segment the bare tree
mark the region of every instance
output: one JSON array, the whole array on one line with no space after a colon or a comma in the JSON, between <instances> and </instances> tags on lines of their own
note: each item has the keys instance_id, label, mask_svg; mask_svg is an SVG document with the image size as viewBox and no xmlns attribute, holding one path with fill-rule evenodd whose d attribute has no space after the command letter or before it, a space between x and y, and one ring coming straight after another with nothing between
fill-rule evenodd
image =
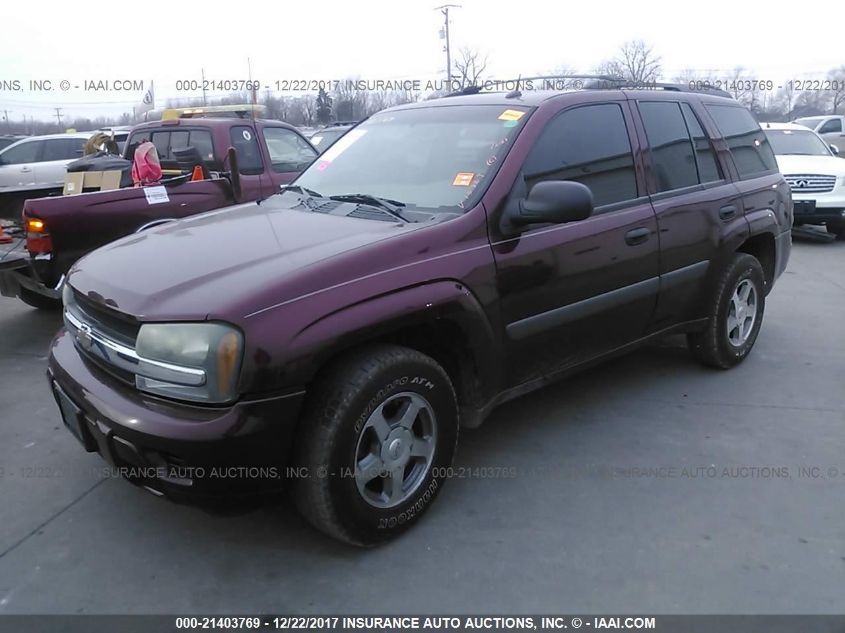
<instances>
[{"instance_id":1,"label":"bare tree","mask_svg":"<svg viewBox=\"0 0 845 633\"><path fill-rule=\"evenodd\" d=\"M457 80L458 84L457 88L462 89L468 86L478 84L487 66L488 58L487 54L483 56L476 50L465 47L460 50L459 55L454 61L453 81Z\"/></svg>"},{"instance_id":2,"label":"bare tree","mask_svg":"<svg viewBox=\"0 0 845 633\"><path fill-rule=\"evenodd\" d=\"M838 114L841 106L845 106L845 66L841 66L830 71L827 78L831 81L831 114Z\"/></svg>"},{"instance_id":3,"label":"bare tree","mask_svg":"<svg viewBox=\"0 0 845 633\"><path fill-rule=\"evenodd\" d=\"M634 84L645 84L657 81L661 72L661 58L655 54L652 47L648 45L642 40L631 40L622 45L616 57L601 63L596 69L599 74L603 74L620 77Z\"/></svg>"}]
</instances>

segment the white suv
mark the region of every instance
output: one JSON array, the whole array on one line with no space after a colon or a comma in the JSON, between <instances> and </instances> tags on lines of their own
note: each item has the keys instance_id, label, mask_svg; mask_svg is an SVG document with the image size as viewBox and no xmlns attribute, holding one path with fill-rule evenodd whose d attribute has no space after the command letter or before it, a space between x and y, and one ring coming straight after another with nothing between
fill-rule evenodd
<instances>
[{"instance_id":1,"label":"white suv","mask_svg":"<svg viewBox=\"0 0 845 633\"><path fill-rule=\"evenodd\" d=\"M92 133L69 133L31 137L20 140L0 150L0 193L18 191L59 188L63 186L67 164L83 156L83 146Z\"/></svg>"},{"instance_id":2,"label":"white suv","mask_svg":"<svg viewBox=\"0 0 845 633\"><path fill-rule=\"evenodd\" d=\"M761 123L762 127L776 156L778 166L791 188L794 206L794 225L813 224L824 224L829 232L834 234L840 239L845 239L845 160L839 160L826 142L815 132L802 125L790 123Z\"/></svg>"}]
</instances>

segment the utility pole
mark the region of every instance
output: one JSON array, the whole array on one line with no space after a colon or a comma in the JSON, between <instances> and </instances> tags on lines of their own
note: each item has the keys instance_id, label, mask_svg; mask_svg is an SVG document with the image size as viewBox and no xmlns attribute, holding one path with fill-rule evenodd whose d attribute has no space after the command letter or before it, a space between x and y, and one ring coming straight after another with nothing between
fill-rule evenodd
<instances>
[{"instance_id":1,"label":"utility pole","mask_svg":"<svg viewBox=\"0 0 845 633\"><path fill-rule=\"evenodd\" d=\"M3 111L3 118L6 123L7 130L11 133L11 124L8 114L9 116L9 111L5 109Z\"/></svg>"},{"instance_id":2,"label":"utility pole","mask_svg":"<svg viewBox=\"0 0 845 633\"><path fill-rule=\"evenodd\" d=\"M202 100L203 106L207 105L206 93L205 80L204 68L201 69L202 85L202 91L203 95Z\"/></svg>"},{"instance_id":3,"label":"utility pole","mask_svg":"<svg viewBox=\"0 0 845 633\"><path fill-rule=\"evenodd\" d=\"M56 114L54 115L57 119L58 125L61 132L62 124L62 116L61 112L62 108L58 107L55 107Z\"/></svg>"},{"instance_id":4,"label":"utility pole","mask_svg":"<svg viewBox=\"0 0 845 633\"><path fill-rule=\"evenodd\" d=\"M450 8L461 8L461 5L453 4L446 4L435 8L435 10L440 10L444 17L444 27L441 32L441 39L445 39L446 42L445 47L447 66L447 80L451 87L452 74L451 61L450 41L449 22L449 12Z\"/></svg>"}]
</instances>

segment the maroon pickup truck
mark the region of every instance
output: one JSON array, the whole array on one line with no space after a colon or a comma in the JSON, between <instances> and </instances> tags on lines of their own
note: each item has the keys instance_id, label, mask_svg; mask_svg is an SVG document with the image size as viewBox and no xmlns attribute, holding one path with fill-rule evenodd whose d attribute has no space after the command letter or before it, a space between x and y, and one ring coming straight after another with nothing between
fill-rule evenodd
<instances>
[{"instance_id":1,"label":"maroon pickup truck","mask_svg":"<svg viewBox=\"0 0 845 633\"><path fill-rule=\"evenodd\" d=\"M151 141L157 148L164 176L160 185L34 199L25 201L23 217L26 233L25 249L16 258L6 257L0 264L0 294L19 298L33 307L51 309L60 307L61 288L65 275L75 261L87 253L118 238L176 219L239 203L261 200L279 191L280 186L291 182L318 155L310 142L293 127L278 121L254 119L239 116L207 118L193 114L183 114L175 118L142 124L133 128L126 145L125 158L131 159L137 146L143 141ZM183 175L177 158L179 149L195 147L211 178L191 182L189 175Z\"/></svg>"}]
</instances>

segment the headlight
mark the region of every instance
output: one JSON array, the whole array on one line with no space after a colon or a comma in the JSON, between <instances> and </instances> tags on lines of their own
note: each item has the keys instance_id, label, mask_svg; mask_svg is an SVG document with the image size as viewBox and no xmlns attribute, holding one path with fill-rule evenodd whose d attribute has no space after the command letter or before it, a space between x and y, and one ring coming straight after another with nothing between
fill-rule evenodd
<instances>
[{"instance_id":1,"label":"headlight","mask_svg":"<svg viewBox=\"0 0 845 633\"><path fill-rule=\"evenodd\" d=\"M139 358L136 385L142 391L180 399L210 403L226 403L235 398L243 350L243 338L240 332L231 326L218 323L191 323L187 324L145 324L141 326L136 343L136 352Z\"/></svg>"}]
</instances>

